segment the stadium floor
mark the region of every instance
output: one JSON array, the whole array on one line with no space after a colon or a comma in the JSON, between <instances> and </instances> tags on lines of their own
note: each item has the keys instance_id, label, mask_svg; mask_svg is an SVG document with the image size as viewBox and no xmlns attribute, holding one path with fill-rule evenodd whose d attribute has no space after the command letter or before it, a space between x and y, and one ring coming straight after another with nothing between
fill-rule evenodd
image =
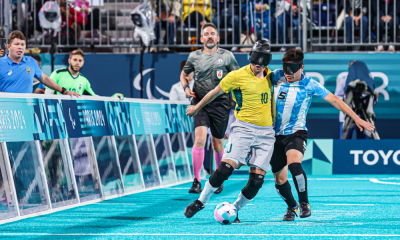
<instances>
[{"instance_id":1,"label":"stadium floor","mask_svg":"<svg viewBox=\"0 0 400 240\"><path fill-rule=\"evenodd\" d=\"M317 239L400 239L400 218L399 214L400 178L393 175L345 175L323 176L308 176L309 196L312 209L312 217L304 219L297 218L294 222L283 222L282 218L286 208L284 203L275 191L273 181L269 176L257 197L240 212L240 219L243 223L224 226L215 221L213 217L213 209L217 203L225 201L234 202L240 189L247 184L247 175L233 175L231 179L226 182L224 191L219 195L213 196L207 207L191 219L186 219L183 213L184 208L191 202L196 199L198 195L186 193L192 184L188 183L164 189L157 189L62 211L42 216L25 219L15 222L0 225L0 239L166 239Z\"/></svg>"}]
</instances>

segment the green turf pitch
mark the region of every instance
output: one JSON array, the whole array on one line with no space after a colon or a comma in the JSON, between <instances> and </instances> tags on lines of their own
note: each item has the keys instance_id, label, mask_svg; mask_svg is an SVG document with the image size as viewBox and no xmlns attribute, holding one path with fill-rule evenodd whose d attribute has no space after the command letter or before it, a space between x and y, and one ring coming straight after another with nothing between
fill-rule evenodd
<instances>
[{"instance_id":1,"label":"green turf pitch","mask_svg":"<svg viewBox=\"0 0 400 240\"><path fill-rule=\"evenodd\" d=\"M224 191L219 195L214 195L204 209L191 219L186 219L183 213L184 208L199 196L195 194L188 194L189 183L171 187L166 189L159 189L127 196L58 212L43 216L25 219L15 222L0 225L0 239L7 239L166 239L373 239L400 239L400 218L399 214L400 184L400 178L393 175L381 175L377 176L363 175L308 176L309 196L312 209L312 217L304 219L297 218L294 222L283 222L282 219L286 209L284 202L276 193L273 180L268 176L257 197L240 212L240 219L243 223L224 226L215 221L213 215L213 210L216 204L226 201L234 202L241 188L247 184L247 175L233 175L230 180L225 182ZM295 199L297 195L294 191Z\"/></svg>"}]
</instances>

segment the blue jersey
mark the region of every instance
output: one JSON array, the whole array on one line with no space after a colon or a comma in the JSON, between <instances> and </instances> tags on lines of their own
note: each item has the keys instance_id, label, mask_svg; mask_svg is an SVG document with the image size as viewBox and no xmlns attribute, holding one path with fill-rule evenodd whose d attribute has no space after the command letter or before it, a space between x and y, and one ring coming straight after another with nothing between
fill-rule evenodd
<instances>
[{"instance_id":1,"label":"blue jersey","mask_svg":"<svg viewBox=\"0 0 400 240\"><path fill-rule=\"evenodd\" d=\"M294 133L299 130L307 130L306 125L306 116L312 100L313 96L323 99L329 94L329 91L318 82L303 74L300 81L292 83L288 83L284 75L283 70L273 70L272 82L274 85L274 98L276 105L275 111L274 128L277 135L288 135Z\"/></svg>"},{"instance_id":2,"label":"blue jersey","mask_svg":"<svg viewBox=\"0 0 400 240\"><path fill-rule=\"evenodd\" d=\"M33 78L41 79L42 72L37 63L35 59L29 56L24 56L19 64L9 59L8 54L0 59L0 92L23 93L32 93L33 89Z\"/></svg>"}]
</instances>

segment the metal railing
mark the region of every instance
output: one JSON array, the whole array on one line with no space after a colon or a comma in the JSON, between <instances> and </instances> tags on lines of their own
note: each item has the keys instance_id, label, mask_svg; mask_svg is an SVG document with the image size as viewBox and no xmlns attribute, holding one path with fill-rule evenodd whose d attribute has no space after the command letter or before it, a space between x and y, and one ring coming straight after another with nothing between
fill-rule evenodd
<instances>
[{"instance_id":1,"label":"metal railing","mask_svg":"<svg viewBox=\"0 0 400 240\"><path fill-rule=\"evenodd\" d=\"M151 0L146 2L152 5L158 19L155 28L157 37L152 46L161 49L165 48L186 49L200 48L200 30L203 21L212 22L219 28L220 39L220 46L227 48L237 47L243 51L248 51L255 41L262 38L269 39L274 48L300 47L304 50L316 51L321 50L342 50L349 47L396 46L400 45L397 36L399 25L399 13L397 1L347 0L244 0L228 0L224 1L214 0L205 1L197 0ZM75 48L79 47L104 48L129 48L140 47L140 41L133 38L134 25L131 20L130 13L137 5L143 3L143 0L87 0L91 10L84 13L75 0L69 0L68 4L72 9L80 10L64 16L64 21L71 22L70 26L62 30L64 35L69 37L57 37L56 42L58 48ZM49 32L39 26L37 14L40 7L46 0L33 0L29 6L25 4L25 0L0 0L0 6L4 6L5 11L0 15L0 24L4 35L15 29L23 31L28 37L29 46L36 47L50 47L50 41ZM82 12L84 20L79 20Z\"/></svg>"}]
</instances>

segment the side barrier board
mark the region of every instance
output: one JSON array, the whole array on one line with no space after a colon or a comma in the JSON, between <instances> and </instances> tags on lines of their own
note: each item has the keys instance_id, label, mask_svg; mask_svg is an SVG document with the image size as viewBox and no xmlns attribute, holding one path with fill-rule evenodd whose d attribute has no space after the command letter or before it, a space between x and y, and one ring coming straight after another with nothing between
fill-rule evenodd
<instances>
[{"instance_id":1,"label":"side barrier board","mask_svg":"<svg viewBox=\"0 0 400 240\"><path fill-rule=\"evenodd\" d=\"M123 135L158 134L193 131L193 121L185 115L186 106L178 104L158 103L125 102L115 101L72 100L52 99L20 98L0 98L0 142L42 140L72 138L94 136L119 136Z\"/></svg>"}]
</instances>

